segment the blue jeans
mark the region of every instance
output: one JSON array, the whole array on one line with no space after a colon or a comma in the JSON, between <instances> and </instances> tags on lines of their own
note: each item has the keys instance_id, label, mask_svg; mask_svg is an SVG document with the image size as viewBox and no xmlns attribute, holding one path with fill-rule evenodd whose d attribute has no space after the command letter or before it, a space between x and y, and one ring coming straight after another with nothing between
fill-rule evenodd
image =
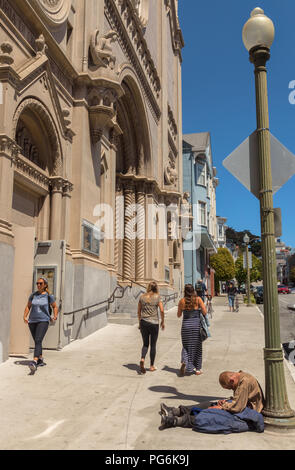
<instances>
[{"instance_id":1,"label":"blue jeans","mask_svg":"<svg viewBox=\"0 0 295 470\"><path fill-rule=\"evenodd\" d=\"M235 296L228 296L229 306L233 308L234 308L234 304Z\"/></svg>"}]
</instances>

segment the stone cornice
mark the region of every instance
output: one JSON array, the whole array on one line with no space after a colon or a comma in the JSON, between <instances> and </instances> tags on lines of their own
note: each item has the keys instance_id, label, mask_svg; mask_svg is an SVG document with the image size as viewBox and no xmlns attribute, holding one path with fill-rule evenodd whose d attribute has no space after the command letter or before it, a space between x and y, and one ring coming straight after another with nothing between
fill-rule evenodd
<instances>
[{"instance_id":1,"label":"stone cornice","mask_svg":"<svg viewBox=\"0 0 295 470\"><path fill-rule=\"evenodd\" d=\"M163 190L159 185L156 179L150 177L131 174L116 174L123 187L126 184L133 183L134 187L138 186L141 192L144 185L150 192L154 193L158 196L162 196L171 199L175 199L176 202L182 198L182 194L180 192L176 191Z\"/></svg>"},{"instance_id":2,"label":"stone cornice","mask_svg":"<svg viewBox=\"0 0 295 470\"><path fill-rule=\"evenodd\" d=\"M143 91L147 99L149 106L156 121L158 122L161 115L161 111L158 103L161 89L161 85L159 76L142 31L142 27L138 18L134 11L134 8L130 0L105 0L105 14L111 26L118 34L118 39L123 51L135 70L140 82Z\"/></svg>"}]
</instances>

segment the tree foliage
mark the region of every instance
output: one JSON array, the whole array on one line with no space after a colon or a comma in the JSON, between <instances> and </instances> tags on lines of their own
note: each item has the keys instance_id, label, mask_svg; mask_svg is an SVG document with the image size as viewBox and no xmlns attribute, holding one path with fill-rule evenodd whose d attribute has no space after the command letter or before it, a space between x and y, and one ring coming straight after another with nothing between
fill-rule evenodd
<instances>
[{"instance_id":1,"label":"tree foliage","mask_svg":"<svg viewBox=\"0 0 295 470\"><path fill-rule=\"evenodd\" d=\"M226 238L227 242L232 243L238 246L242 249L244 245L244 243L243 239L246 232L249 237L249 245L253 254L258 257L262 256L261 255L261 242L260 237L251 233L249 230L246 230L239 232L230 227L228 227L226 231Z\"/></svg>"},{"instance_id":2,"label":"tree foliage","mask_svg":"<svg viewBox=\"0 0 295 470\"><path fill-rule=\"evenodd\" d=\"M290 270L290 281L294 283L295 283L295 266L293 266Z\"/></svg>"},{"instance_id":3,"label":"tree foliage","mask_svg":"<svg viewBox=\"0 0 295 470\"><path fill-rule=\"evenodd\" d=\"M251 282L255 282L262 279L262 261L252 254L252 269L250 269L250 280ZM242 283L246 283L247 279L247 270L243 268L243 256L239 256L236 261L235 264L235 276L238 283L240 286Z\"/></svg>"},{"instance_id":4,"label":"tree foliage","mask_svg":"<svg viewBox=\"0 0 295 470\"><path fill-rule=\"evenodd\" d=\"M210 259L210 264L215 271L215 279L219 281L228 281L234 278L235 274L235 270L234 261L229 251L225 248L219 248L217 254L212 255Z\"/></svg>"}]
</instances>

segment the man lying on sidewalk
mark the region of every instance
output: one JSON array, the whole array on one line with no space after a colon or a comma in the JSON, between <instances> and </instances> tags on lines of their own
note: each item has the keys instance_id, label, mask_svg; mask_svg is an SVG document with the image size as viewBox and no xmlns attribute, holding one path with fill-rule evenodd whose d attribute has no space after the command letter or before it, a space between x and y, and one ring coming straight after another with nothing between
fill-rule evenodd
<instances>
[{"instance_id":1,"label":"man lying on sidewalk","mask_svg":"<svg viewBox=\"0 0 295 470\"><path fill-rule=\"evenodd\" d=\"M194 407L179 406L178 408L169 408L163 402L161 405L161 424L162 428L179 426L192 428L197 431L211 433L220 433L241 432L249 430L254 430L262 433L264 429L264 422L261 413L264 401L262 390L257 380L251 375L242 371L236 372L225 371L220 374L219 379L219 383L223 388L234 391L234 395L231 399L225 400L220 400L217 404L205 409Z\"/></svg>"}]
</instances>

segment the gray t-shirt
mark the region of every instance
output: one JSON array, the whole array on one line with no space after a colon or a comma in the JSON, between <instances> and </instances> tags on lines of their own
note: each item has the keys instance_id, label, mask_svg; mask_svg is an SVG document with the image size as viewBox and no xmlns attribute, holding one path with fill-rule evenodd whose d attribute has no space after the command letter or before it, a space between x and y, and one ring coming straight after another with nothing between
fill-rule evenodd
<instances>
[{"instance_id":1,"label":"gray t-shirt","mask_svg":"<svg viewBox=\"0 0 295 470\"><path fill-rule=\"evenodd\" d=\"M148 295L143 293L140 297L139 301L141 304L141 319L142 319L151 323L157 324L159 323L158 308L159 302L161 302L161 298L159 294Z\"/></svg>"},{"instance_id":2,"label":"gray t-shirt","mask_svg":"<svg viewBox=\"0 0 295 470\"><path fill-rule=\"evenodd\" d=\"M29 300L32 304L29 317L29 323L46 322L50 322L50 318L49 303L52 304L55 300L54 296L47 293L43 294L38 294L40 293L36 292L30 295Z\"/></svg>"}]
</instances>

